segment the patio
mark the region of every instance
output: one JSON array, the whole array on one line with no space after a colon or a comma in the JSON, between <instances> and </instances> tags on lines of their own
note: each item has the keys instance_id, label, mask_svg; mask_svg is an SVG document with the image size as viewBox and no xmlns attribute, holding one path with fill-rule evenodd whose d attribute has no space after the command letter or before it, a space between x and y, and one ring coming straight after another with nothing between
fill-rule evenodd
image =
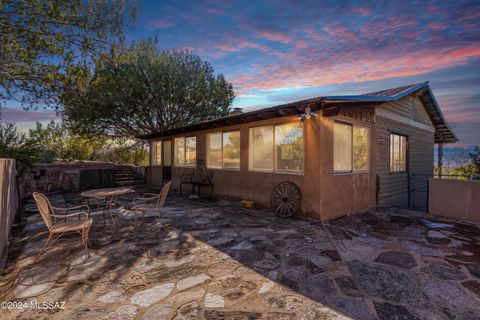
<instances>
[{"instance_id":1,"label":"patio","mask_svg":"<svg viewBox=\"0 0 480 320\"><path fill-rule=\"evenodd\" d=\"M122 208L117 211L117 227L114 233L109 224L104 225L101 216L96 217L90 233L91 257L86 259L77 235L62 237L32 268L31 263L47 237L47 231L32 202L27 205L28 218L25 227L14 229L5 270L0 282L3 301L14 301L65 302L64 309L44 310L0 310L0 318L8 319L276 319L478 319L480 315L480 226L429 219L419 212L393 208L378 209L341 218L325 225L328 233L318 221L278 218L268 211L243 209L228 201L189 199L171 191L161 215L150 213L143 223L133 226L131 212ZM132 198L146 190L137 189L137 193L119 198L127 208ZM54 201L62 204L60 196L53 196Z\"/></svg>"}]
</instances>

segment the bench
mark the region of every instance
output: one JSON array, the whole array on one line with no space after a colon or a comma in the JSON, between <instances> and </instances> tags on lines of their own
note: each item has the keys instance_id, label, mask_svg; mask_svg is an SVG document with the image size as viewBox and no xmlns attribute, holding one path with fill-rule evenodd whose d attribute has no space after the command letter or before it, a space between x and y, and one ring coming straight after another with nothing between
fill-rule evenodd
<instances>
[{"instance_id":1,"label":"bench","mask_svg":"<svg viewBox=\"0 0 480 320\"><path fill-rule=\"evenodd\" d=\"M183 185L191 185L192 191L192 196L195 192L195 188L197 188L197 195L200 196L200 189L203 187L210 187L210 198L213 194L213 183L211 178L214 176L210 173L208 173L203 160L199 159L196 162L196 166L191 174L185 174L182 176L182 180L180 184L180 191L183 195Z\"/></svg>"}]
</instances>

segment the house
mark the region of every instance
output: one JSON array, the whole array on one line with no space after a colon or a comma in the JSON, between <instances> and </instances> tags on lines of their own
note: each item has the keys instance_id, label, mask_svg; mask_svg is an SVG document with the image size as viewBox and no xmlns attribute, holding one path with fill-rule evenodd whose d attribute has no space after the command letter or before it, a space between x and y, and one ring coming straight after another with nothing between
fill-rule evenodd
<instances>
[{"instance_id":1,"label":"house","mask_svg":"<svg viewBox=\"0 0 480 320\"><path fill-rule=\"evenodd\" d=\"M425 183L433 174L434 144L452 143L458 140L446 121L428 83L424 82L360 95L319 97L202 122L178 128L161 131L141 137L150 143L152 154L148 177L149 184L160 185L166 180L172 180L174 187L178 188L184 174L191 173L197 159L205 159L208 170L213 174L214 194L219 197L254 200L259 206L271 207L272 190L283 181L293 182L301 190L302 198L297 215L325 221L377 205L409 206L410 202L411 174L417 174Z\"/></svg>"}]
</instances>

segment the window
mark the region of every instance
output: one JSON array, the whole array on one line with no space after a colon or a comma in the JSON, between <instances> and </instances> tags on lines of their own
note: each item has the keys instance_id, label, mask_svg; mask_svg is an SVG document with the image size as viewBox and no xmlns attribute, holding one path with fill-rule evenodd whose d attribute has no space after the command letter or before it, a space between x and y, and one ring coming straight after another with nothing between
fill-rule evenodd
<instances>
[{"instance_id":1,"label":"window","mask_svg":"<svg viewBox=\"0 0 480 320\"><path fill-rule=\"evenodd\" d=\"M407 154L407 137L402 135L395 134L391 133L390 136L390 172L402 172L407 170L406 164Z\"/></svg>"},{"instance_id":2,"label":"window","mask_svg":"<svg viewBox=\"0 0 480 320\"><path fill-rule=\"evenodd\" d=\"M334 125L334 147L333 145L334 153L334 172L348 172L352 171L352 127L351 125L335 122Z\"/></svg>"},{"instance_id":3,"label":"window","mask_svg":"<svg viewBox=\"0 0 480 320\"><path fill-rule=\"evenodd\" d=\"M152 164L157 165L161 165L162 163L162 156L161 141L154 141L152 145Z\"/></svg>"},{"instance_id":4,"label":"window","mask_svg":"<svg viewBox=\"0 0 480 320\"><path fill-rule=\"evenodd\" d=\"M234 131L232 132L227 132L223 133L223 168L234 169L240 169L240 131Z\"/></svg>"},{"instance_id":5,"label":"window","mask_svg":"<svg viewBox=\"0 0 480 320\"><path fill-rule=\"evenodd\" d=\"M368 134L368 128L339 122L335 122L334 125L333 165L335 173L359 172L368 170L368 155L369 151Z\"/></svg>"},{"instance_id":6,"label":"window","mask_svg":"<svg viewBox=\"0 0 480 320\"><path fill-rule=\"evenodd\" d=\"M250 128L250 170L263 171L273 171L273 160L274 156L273 149L273 126L266 126L264 127L260 127Z\"/></svg>"},{"instance_id":7,"label":"window","mask_svg":"<svg viewBox=\"0 0 480 320\"><path fill-rule=\"evenodd\" d=\"M293 123L289 124L286 124L275 126L275 146L276 150L275 155L276 170L283 171L303 171L304 165L304 154L303 131L303 127L301 123Z\"/></svg>"},{"instance_id":8,"label":"window","mask_svg":"<svg viewBox=\"0 0 480 320\"><path fill-rule=\"evenodd\" d=\"M185 166L185 140L184 136L179 138L175 138L174 141L174 165L177 166Z\"/></svg>"},{"instance_id":9,"label":"window","mask_svg":"<svg viewBox=\"0 0 480 320\"><path fill-rule=\"evenodd\" d=\"M164 140L163 143L163 165L166 166L171 166L171 140Z\"/></svg>"},{"instance_id":10,"label":"window","mask_svg":"<svg viewBox=\"0 0 480 320\"><path fill-rule=\"evenodd\" d=\"M215 133L211 133L207 134L207 168L228 169L240 169L240 131L231 131L233 132Z\"/></svg>"},{"instance_id":11,"label":"window","mask_svg":"<svg viewBox=\"0 0 480 320\"><path fill-rule=\"evenodd\" d=\"M185 162L186 166L195 166L196 164L196 137L187 137L185 141L186 141L185 146L186 144L186 157Z\"/></svg>"},{"instance_id":12,"label":"window","mask_svg":"<svg viewBox=\"0 0 480 320\"><path fill-rule=\"evenodd\" d=\"M188 166L195 166L196 158L196 137L178 137L180 138L175 138L174 143L174 165L179 167Z\"/></svg>"},{"instance_id":13,"label":"window","mask_svg":"<svg viewBox=\"0 0 480 320\"><path fill-rule=\"evenodd\" d=\"M207 167L212 168L222 168L222 133L209 133L207 136Z\"/></svg>"},{"instance_id":14,"label":"window","mask_svg":"<svg viewBox=\"0 0 480 320\"><path fill-rule=\"evenodd\" d=\"M368 170L368 128L364 127L354 126L353 129L353 171L364 171Z\"/></svg>"},{"instance_id":15,"label":"window","mask_svg":"<svg viewBox=\"0 0 480 320\"><path fill-rule=\"evenodd\" d=\"M250 159L249 163L251 171L282 172L303 172L304 168L304 150L303 127L303 123L291 123L274 126L267 126L250 128Z\"/></svg>"}]
</instances>

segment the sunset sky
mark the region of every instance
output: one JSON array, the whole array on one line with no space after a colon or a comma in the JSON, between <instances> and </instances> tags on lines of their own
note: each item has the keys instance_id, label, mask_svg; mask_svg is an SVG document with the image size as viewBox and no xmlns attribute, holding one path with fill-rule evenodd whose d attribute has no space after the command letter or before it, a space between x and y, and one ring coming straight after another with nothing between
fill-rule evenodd
<instances>
[{"instance_id":1,"label":"sunset sky","mask_svg":"<svg viewBox=\"0 0 480 320\"><path fill-rule=\"evenodd\" d=\"M236 95L234 106L250 109L280 104L311 97L336 94L356 94L428 80L447 119L461 140L459 146L480 145L480 1L337 1L142 1L135 29L127 31L127 41L158 35L160 49L190 49L211 63L217 73L222 73L233 84ZM34 121L47 121L55 116L53 112L24 112L19 105L12 103L2 108L3 120L15 121L22 127L31 126Z\"/></svg>"}]
</instances>

